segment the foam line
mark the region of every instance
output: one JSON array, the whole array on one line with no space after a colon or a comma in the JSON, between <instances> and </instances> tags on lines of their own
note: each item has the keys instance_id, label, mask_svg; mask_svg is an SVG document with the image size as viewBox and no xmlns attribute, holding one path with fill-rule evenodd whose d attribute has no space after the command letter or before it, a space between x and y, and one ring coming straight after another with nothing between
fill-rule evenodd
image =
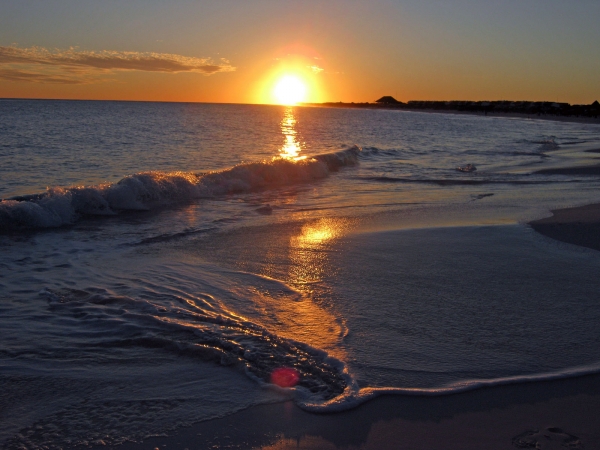
<instances>
[{"instance_id":1,"label":"foam line","mask_svg":"<svg viewBox=\"0 0 600 450\"><path fill-rule=\"evenodd\" d=\"M309 397L298 401L299 406L307 411L323 413L337 412L354 408L367 401L381 395L430 396L450 395L488 387L565 379L600 373L600 363L594 365L564 369L546 373L513 376L494 379L482 379L466 380L435 388L358 388L357 384L348 378L347 387L343 394L326 401L311 402Z\"/></svg>"},{"instance_id":2,"label":"foam line","mask_svg":"<svg viewBox=\"0 0 600 450\"><path fill-rule=\"evenodd\" d=\"M51 187L44 193L15 197L0 201L0 230L28 229L57 227L73 223L81 217L86 215L101 216L114 215L121 211L149 210L159 207L190 202L202 198L211 198L234 193L245 193L263 189L275 189L298 183L305 183L324 178L343 167L357 164L361 149L355 145L341 151L319 155L299 161L277 158L270 161L240 164L225 170L199 174L188 172L144 172L127 176L116 183L85 187Z\"/></svg>"}]
</instances>

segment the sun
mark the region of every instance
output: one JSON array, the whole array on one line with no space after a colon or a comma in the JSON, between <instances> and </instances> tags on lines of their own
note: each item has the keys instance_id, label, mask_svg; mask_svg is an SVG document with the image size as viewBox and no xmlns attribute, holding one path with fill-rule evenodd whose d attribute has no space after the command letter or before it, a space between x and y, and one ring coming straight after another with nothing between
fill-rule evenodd
<instances>
[{"instance_id":1,"label":"sun","mask_svg":"<svg viewBox=\"0 0 600 450\"><path fill-rule=\"evenodd\" d=\"M305 83L301 79L296 76L290 75L286 75L279 80L275 86L273 93L278 103L286 105L293 105L305 101L307 94L307 88Z\"/></svg>"}]
</instances>

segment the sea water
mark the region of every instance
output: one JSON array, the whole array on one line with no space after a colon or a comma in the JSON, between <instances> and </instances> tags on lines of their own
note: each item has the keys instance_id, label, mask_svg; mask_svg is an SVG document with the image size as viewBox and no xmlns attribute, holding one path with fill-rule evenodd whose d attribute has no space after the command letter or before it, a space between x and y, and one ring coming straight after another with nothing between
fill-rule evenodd
<instances>
[{"instance_id":1,"label":"sea water","mask_svg":"<svg viewBox=\"0 0 600 450\"><path fill-rule=\"evenodd\" d=\"M600 125L384 110L235 105L0 100L0 422L0 440L5 448L67 448L83 444L113 444L169 433L181 426L225 415L256 404L289 400L310 411L331 412L352 407L381 392L402 395L440 395L490 384L524 382L599 371L600 367L598 284L599 252L549 240L525 226L528 220L549 215L549 209L598 202L598 179L588 176L535 174L539 169L596 163L594 150L600 148ZM291 387L278 387L272 374L282 368L294 370L298 383ZM476 171L460 171L471 163Z\"/></svg>"}]
</instances>

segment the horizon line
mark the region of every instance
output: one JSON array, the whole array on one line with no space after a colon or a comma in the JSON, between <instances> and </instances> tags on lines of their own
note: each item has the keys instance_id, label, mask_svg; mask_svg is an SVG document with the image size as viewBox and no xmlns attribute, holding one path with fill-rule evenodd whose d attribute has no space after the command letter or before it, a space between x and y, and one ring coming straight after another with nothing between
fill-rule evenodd
<instances>
[{"instance_id":1,"label":"horizon line","mask_svg":"<svg viewBox=\"0 0 600 450\"><path fill-rule=\"evenodd\" d=\"M352 101L335 101L313 102L300 102L293 105L289 105L274 103L255 103L233 102L195 101L165 100L145 100L123 99L84 99L62 98L17 97L0 97L0 101L17 101L21 100L30 101L61 101L116 102L141 103L170 103L193 104L212 104L235 105L253 105L276 106L308 106L337 104L346 105L358 104L379 105L385 105L385 103L379 103L375 101L358 102ZM468 102L520 102L568 104L572 106L577 105L590 105L599 100L592 100L589 104L583 103L578 103L572 104L568 102L562 102L550 100L509 100L505 99L501 100L474 100L463 99L459 100L407 100L406 102L398 101L398 104L408 104L408 102L459 102L463 101Z\"/></svg>"}]
</instances>

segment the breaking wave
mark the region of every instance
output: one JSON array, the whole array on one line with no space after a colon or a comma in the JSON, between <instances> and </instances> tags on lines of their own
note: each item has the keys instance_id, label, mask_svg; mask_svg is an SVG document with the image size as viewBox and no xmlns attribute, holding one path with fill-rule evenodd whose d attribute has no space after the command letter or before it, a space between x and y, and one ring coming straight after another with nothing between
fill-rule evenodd
<instances>
[{"instance_id":1,"label":"breaking wave","mask_svg":"<svg viewBox=\"0 0 600 450\"><path fill-rule=\"evenodd\" d=\"M116 183L87 187L51 187L45 193L15 197L0 201L0 230L28 229L56 227L74 223L80 216L110 216L122 211L150 210L157 207L189 202L196 199L217 197L228 194L252 192L257 190L278 188L297 183L302 183L324 178L343 167L357 164L361 149L355 145L342 151L314 156L305 160L295 161L279 158L269 161L241 164L225 170L206 173L176 172L145 172L127 176Z\"/></svg>"}]
</instances>

